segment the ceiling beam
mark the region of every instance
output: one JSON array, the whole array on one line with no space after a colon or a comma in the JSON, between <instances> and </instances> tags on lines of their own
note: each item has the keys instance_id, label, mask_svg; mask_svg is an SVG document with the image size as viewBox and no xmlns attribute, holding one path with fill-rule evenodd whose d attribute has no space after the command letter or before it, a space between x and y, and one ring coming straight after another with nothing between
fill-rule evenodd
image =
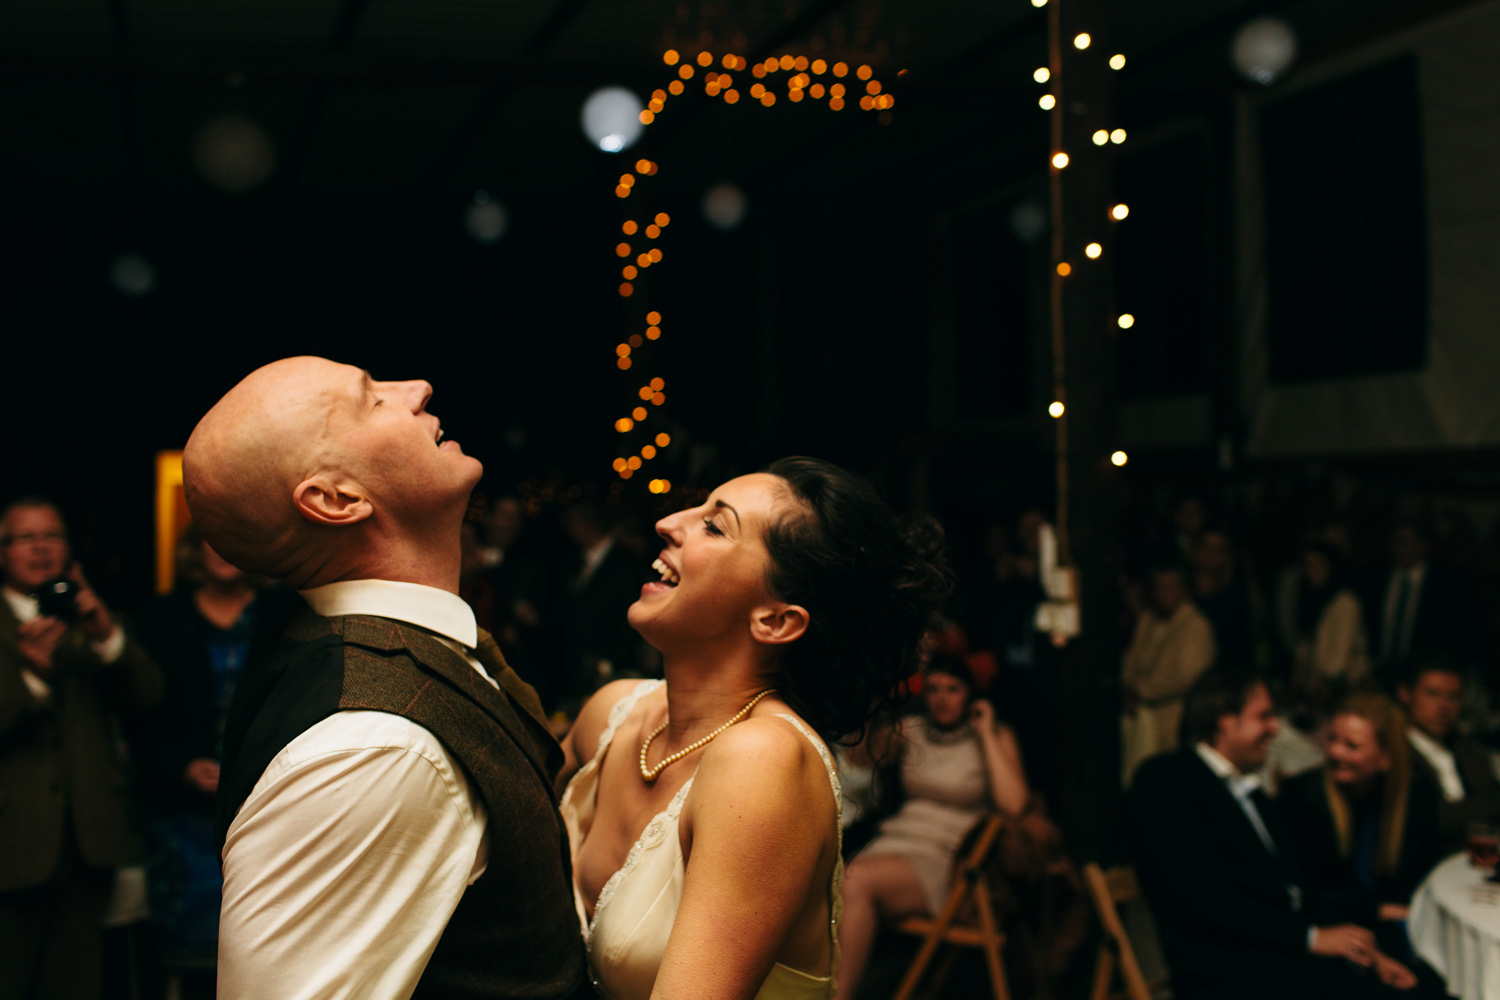
<instances>
[{"instance_id":1,"label":"ceiling beam","mask_svg":"<svg viewBox=\"0 0 1500 1000\"><path fill-rule=\"evenodd\" d=\"M296 128L288 144L285 156L275 181L277 187L287 190L295 188L305 167L312 142L318 128L331 85L327 78L313 80ZM368 0L345 0L336 18L325 50L335 54L347 51L355 33L359 21L368 5Z\"/></svg>"}]
</instances>

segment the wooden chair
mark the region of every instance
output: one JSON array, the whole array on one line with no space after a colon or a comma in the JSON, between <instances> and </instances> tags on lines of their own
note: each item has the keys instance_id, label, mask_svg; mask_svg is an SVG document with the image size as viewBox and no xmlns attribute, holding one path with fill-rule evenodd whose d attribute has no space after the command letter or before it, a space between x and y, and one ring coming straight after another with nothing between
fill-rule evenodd
<instances>
[{"instance_id":1,"label":"wooden chair","mask_svg":"<svg viewBox=\"0 0 1500 1000\"><path fill-rule=\"evenodd\" d=\"M1140 891L1134 870L1129 866L1122 866L1103 871L1097 863L1090 862L1084 868L1084 881L1104 931L1097 958L1090 1000L1152 1000L1154 992L1166 984L1166 977L1147 983L1118 912L1117 905L1139 899ZM1123 989L1112 990L1117 974Z\"/></svg>"},{"instance_id":2,"label":"wooden chair","mask_svg":"<svg viewBox=\"0 0 1500 1000\"><path fill-rule=\"evenodd\" d=\"M897 931L924 939L892 1000L909 1000L941 945L976 947L984 952L994 1000L1011 1000L1000 952L1006 940L996 926L988 877L984 865L1005 819L996 812L985 819L971 850L957 863L952 889L938 916L909 918L896 925ZM937 995L951 970L951 960L940 964L934 975L928 994Z\"/></svg>"}]
</instances>

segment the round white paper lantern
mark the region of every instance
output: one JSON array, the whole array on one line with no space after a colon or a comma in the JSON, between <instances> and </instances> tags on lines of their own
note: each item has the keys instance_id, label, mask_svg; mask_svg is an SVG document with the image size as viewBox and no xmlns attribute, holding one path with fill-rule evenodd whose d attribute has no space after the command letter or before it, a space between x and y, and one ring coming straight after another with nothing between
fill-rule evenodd
<instances>
[{"instance_id":1,"label":"round white paper lantern","mask_svg":"<svg viewBox=\"0 0 1500 1000\"><path fill-rule=\"evenodd\" d=\"M748 205L744 192L736 185L729 182L722 182L708 189L703 199L702 208L703 216L710 226L723 232L728 232L738 228L747 213Z\"/></svg>"},{"instance_id":2,"label":"round white paper lantern","mask_svg":"<svg viewBox=\"0 0 1500 1000\"><path fill-rule=\"evenodd\" d=\"M1236 68L1247 78L1262 85L1269 85L1282 75L1295 59L1297 50L1296 34L1287 23L1275 17L1264 17L1249 21L1236 32L1232 42L1231 55Z\"/></svg>"},{"instance_id":3,"label":"round white paper lantern","mask_svg":"<svg viewBox=\"0 0 1500 1000\"><path fill-rule=\"evenodd\" d=\"M598 148L609 153L621 152L634 144L639 138L644 128L639 117L644 107L639 97L624 87L612 86L597 90L587 98L582 108L581 119L583 131Z\"/></svg>"}]
</instances>

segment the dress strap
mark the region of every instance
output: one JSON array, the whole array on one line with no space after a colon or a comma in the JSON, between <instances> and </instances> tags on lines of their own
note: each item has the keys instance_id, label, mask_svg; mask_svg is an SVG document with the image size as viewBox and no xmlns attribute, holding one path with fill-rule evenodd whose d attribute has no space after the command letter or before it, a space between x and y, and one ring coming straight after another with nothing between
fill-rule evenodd
<instances>
[{"instance_id":1,"label":"dress strap","mask_svg":"<svg viewBox=\"0 0 1500 1000\"><path fill-rule=\"evenodd\" d=\"M603 756L620 725L630 716L639 700L661 686L664 682L657 680L646 680L637 685L613 706L608 717L606 726L600 733L595 754L586 766L596 766Z\"/></svg>"},{"instance_id":2,"label":"dress strap","mask_svg":"<svg viewBox=\"0 0 1500 1000\"><path fill-rule=\"evenodd\" d=\"M776 713L776 717L784 719L805 736L814 746L827 771L832 789L836 808L836 855L830 890L830 919L831 943L830 980L835 979L840 962L839 927L842 916L842 900L841 889L844 872L844 865L842 857L842 789L835 762L825 743L800 720L790 714Z\"/></svg>"}]
</instances>

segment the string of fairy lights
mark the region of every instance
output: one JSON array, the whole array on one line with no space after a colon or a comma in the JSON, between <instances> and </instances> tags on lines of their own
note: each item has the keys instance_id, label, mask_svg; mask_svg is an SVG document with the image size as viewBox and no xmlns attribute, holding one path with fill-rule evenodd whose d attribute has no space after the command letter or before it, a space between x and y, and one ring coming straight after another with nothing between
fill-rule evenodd
<instances>
[{"instance_id":1,"label":"string of fairy lights","mask_svg":"<svg viewBox=\"0 0 1500 1000\"><path fill-rule=\"evenodd\" d=\"M1039 107L1050 115L1049 180L1049 201L1051 221L1050 330L1053 359L1053 397L1047 412L1056 421L1057 535L1057 555L1060 563L1070 563L1068 532L1068 438L1063 296L1066 281L1074 272L1078 247L1070 251L1065 225L1063 190L1065 172L1079 151L1070 154L1065 147L1065 98L1063 59L1065 48L1060 7L1065 0L1030 0L1034 8L1048 7L1048 64L1034 69L1032 80L1049 88L1038 100ZM1096 129L1089 138L1095 148L1123 144L1128 137L1125 128ZM1090 240L1080 248L1085 261L1098 261L1104 254L1104 244ZM1073 49L1082 54L1093 47L1094 39L1088 32L1079 32L1070 40ZM1123 202L1112 205L1108 211L1109 223L1123 222L1131 212ZM1117 52L1106 59L1109 69L1120 72L1126 65L1126 56ZM1114 319L1119 329L1131 329L1136 317L1125 312ZM1116 467L1125 465L1129 456L1122 450L1115 450L1109 459Z\"/></svg>"},{"instance_id":2,"label":"string of fairy lights","mask_svg":"<svg viewBox=\"0 0 1500 1000\"><path fill-rule=\"evenodd\" d=\"M786 86L783 95L789 103L825 101L830 111L839 112L852 102L862 111L878 113L881 124L889 124L896 99L875 76L873 66L784 54L752 63L737 53L723 53L716 62L714 54L704 49L690 59L673 48L663 52L663 64L675 68L676 78L654 92L638 120L648 127L665 111L670 100L686 94L689 81L701 76L704 94L732 106L743 100L769 108L778 104L778 93L771 88L780 80ZM664 378L652 377L633 392L638 404L614 421L614 429L630 447L621 449L611 466L621 480L630 480L672 442L668 431L651 429L660 423L666 387ZM624 220L614 254L622 261L617 295L626 300L634 298L645 271L662 263L664 255L659 243L671 221L667 212L645 213ZM661 341L663 317L657 308L644 311L644 327L615 346L615 366L622 372L630 372L642 358L647 343ZM620 174L614 190L618 199L644 198L645 181L659 174L659 164L643 157L634 164L634 171ZM670 479L650 478L647 489L654 494L666 494L673 488ZM743 75L747 70L752 81L742 94Z\"/></svg>"}]
</instances>

